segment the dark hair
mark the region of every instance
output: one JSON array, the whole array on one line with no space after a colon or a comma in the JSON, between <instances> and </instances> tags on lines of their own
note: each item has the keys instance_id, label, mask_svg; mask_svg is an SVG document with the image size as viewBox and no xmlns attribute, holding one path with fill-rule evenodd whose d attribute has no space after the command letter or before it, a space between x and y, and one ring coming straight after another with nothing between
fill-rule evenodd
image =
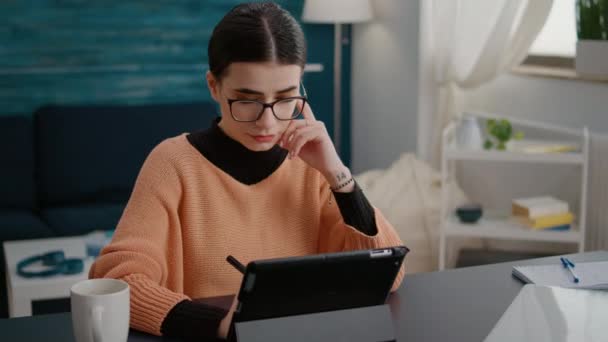
<instances>
[{"instance_id":1,"label":"dark hair","mask_svg":"<svg viewBox=\"0 0 608 342\"><path fill-rule=\"evenodd\" d=\"M303 32L300 26L291 14L273 2L243 3L234 7L224 16L214 29L208 47L208 59L210 72L218 79L222 78L227 67L234 62L265 62L272 61L281 64L297 64L303 68L306 60L306 44Z\"/></svg>"}]
</instances>

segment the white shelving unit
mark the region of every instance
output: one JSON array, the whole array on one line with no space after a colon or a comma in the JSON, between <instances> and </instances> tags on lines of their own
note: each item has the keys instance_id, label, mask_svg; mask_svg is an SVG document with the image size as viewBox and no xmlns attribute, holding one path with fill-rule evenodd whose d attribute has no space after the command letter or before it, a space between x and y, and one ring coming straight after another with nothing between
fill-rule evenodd
<instances>
[{"instance_id":1,"label":"white shelving unit","mask_svg":"<svg viewBox=\"0 0 608 342\"><path fill-rule=\"evenodd\" d=\"M584 251L588 162L589 136L587 127L577 130L534 122L515 118L500 116L509 119L513 125L531 128L567 136L569 142L576 141L580 146L580 152L552 153L529 153L510 151L484 150L462 150L457 147L455 141L455 131L459 123L454 121L444 129L442 139L442 157L441 172L442 178L441 213L439 235L439 270L446 268L447 246L449 237L470 237L494 239L535 241L569 243L576 244L579 252ZM502 217L488 214L487 208L484 208L484 215L476 224L462 224L454 214L455 208L450 208L450 187L446 185L456 179L454 161L494 161L518 163L541 163L561 165L576 165L582 168L580 183L580 200L579 211L576 216L579 220L567 231L537 231L528 229L506 216ZM484 113L470 113L479 119L481 127L484 119L494 118L498 116Z\"/></svg>"}]
</instances>

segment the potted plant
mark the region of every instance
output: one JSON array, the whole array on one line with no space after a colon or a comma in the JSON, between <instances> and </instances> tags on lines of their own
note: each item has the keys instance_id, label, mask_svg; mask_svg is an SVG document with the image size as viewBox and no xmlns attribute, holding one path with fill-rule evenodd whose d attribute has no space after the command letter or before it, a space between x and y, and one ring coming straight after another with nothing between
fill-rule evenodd
<instances>
[{"instance_id":1,"label":"potted plant","mask_svg":"<svg viewBox=\"0 0 608 342\"><path fill-rule=\"evenodd\" d=\"M578 38L575 65L577 73L592 78L608 79L608 0L577 0L576 5L577 31Z\"/></svg>"},{"instance_id":2,"label":"potted plant","mask_svg":"<svg viewBox=\"0 0 608 342\"><path fill-rule=\"evenodd\" d=\"M498 150L506 150L507 143L512 139L515 140L521 140L524 136L523 132L519 131L515 132L513 129L510 121L506 119L488 119L486 123L486 131L488 136L484 144L484 148L487 150L494 148Z\"/></svg>"}]
</instances>

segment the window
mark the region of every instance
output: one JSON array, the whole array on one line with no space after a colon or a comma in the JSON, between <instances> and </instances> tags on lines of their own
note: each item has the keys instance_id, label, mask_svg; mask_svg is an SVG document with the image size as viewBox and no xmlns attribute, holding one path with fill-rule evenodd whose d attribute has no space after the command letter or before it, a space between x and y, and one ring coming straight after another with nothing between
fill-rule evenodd
<instances>
[{"instance_id":1,"label":"window","mask_svg":"<svg viewBox=\"0 0 608 342\"><path fill-rule=\"evenodd\" d=\"M523 61L521 65L514 68L514 72L522 74L546 77L572 79L582 79L574 70L574 62L576 51L577 32L576 23L576 0L554 0L547 21L529 50L527 58Z\"/></svg>"},{"instance_id":2,"label":"window","mask_svg":"<svg viewBox=\"0 0 608 342\"><path fill-rule=\"evenodd\" d=\"M572 58L575 56L576 44L577 37L576 34L576 0L554 0L551 11L543 28L529 50L529 55L538 56L548 56Z\"/></svg>"}]
</instances>

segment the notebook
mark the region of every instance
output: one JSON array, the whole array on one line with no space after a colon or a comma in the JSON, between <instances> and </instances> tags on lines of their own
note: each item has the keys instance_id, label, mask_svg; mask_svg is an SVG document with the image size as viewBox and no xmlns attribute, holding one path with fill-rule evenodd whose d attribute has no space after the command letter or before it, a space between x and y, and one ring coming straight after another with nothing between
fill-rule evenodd
<instances>
[{"instance_id":1,"label":"notebook","mask_svg":"<svg viewBox=\"0 0 608 342\"><path fill-rule=\"evenodd\" d=\"M608 289L608 261L575 263L574 271L580 279L579 283L574 283L571 273L558 261L554 264L548 265L518 266L514 266L512 272L514 276L526 283L530 283L547 286L555 286L567 288L588 289L599 289L604 290Z\"/></svg>"}]
</instances>

